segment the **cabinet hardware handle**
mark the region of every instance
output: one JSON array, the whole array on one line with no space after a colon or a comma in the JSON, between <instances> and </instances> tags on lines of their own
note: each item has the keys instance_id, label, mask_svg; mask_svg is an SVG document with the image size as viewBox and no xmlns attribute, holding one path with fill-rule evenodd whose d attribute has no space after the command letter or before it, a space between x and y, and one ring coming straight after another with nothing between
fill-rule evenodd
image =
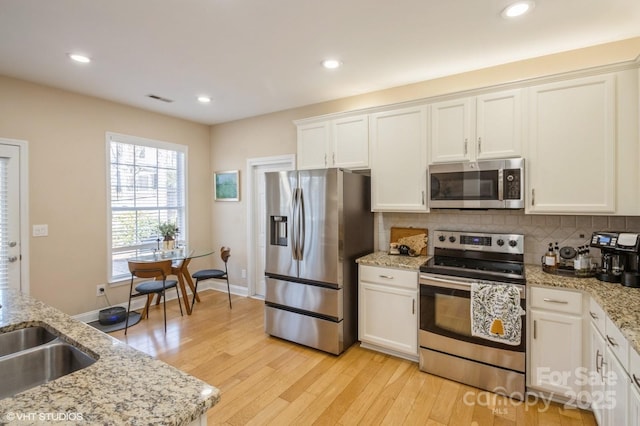
<instances>
[{"instance_id":1,"label":"cabinet hardware handle","mask_svg":"<svg viewBox=\"0 0 640 426\"><path fill-rule=\"evenodd\" d=\"M423 191L421 192L422 200L422 205L425 205L425 191Z\"/></svg>"},{"instance_id":2,"label":"cabinet hardware handle","mask_svg":"<svg viewBox=\"0 0 640 426\"><path fill-rule=\"evenodd\" d=\"M590 313L589 311L591 317L594 319L598 319L598 317L596 313L590 311Z\"/></svg>"},{"instance_id":3,"label":"cabinet hardware handle","mask_svg":"<svg viewBox=\"0 0 640 426\"><path fill-rule=\"evenodd\" d=\"M618 346L618 345L614 339L608 335L606 335L606 337L609 343L613 346Z\"/></svg>"},{"instance_id":4,"label":"cabinet hardware handle","mask_svg":"<svg viewBox=\"0 0 640 426\"><path fill-rule=\"evenodd\" d=\"M465 138L464 145L464 154L467 155L468 151L468 140L469 139Z\"/></svg>"},{"instance_id":5,"label":"cabinet hardware handle","mask_svg":"<svg viewBox=\"0 0 640 426\"><path fill-rule=\"evenodd\" d=\"M537 322L535 319L533 322L533 338L536 339L537 337Z\"/></svg>"},{"instance_id":6,"label":"cabinet hardware handle","mask_svg":"<svg viewBox=\"0 0 640 426\"><path fill-rule=\"evenodd\" d=\"M532 189L532 198L531 205L534 206L535 204L535 189Z\"/></svg>"},{"instance_id":7,"label":"cabinet hardware handle","mask_svg":"<svg viewBox=\"0 0 640 426\"><path fill-rule=\"evenodd\" d=\"M388 275L379 275L380 278L388 279L392 279L395 277Z\"/></svg>"},{"instance_id":8,"label":"cabinet hardware handle","mask_svg":"<svg viewBox=\"0 0 640 426\"><path fill-rule=\"evenodd\" d=\"M415 299L412 299L412 314L415 314Z\"/></svg>"},{"instance_id":9,"label":"cabinet hardware handle","mask_svg":"<svg viewBox=\"0 0 640 426\"><path fill-rule=\"evenodd\" d=\"M324 158L324 164L326 168L327 166L327 156L325 153Z\"/></svg>"},{"instance_id":10,"label":"cabinet hardware handle","mask_svg":"<svg viewBox=\"0 0 640 426\"><path fill-rule=\"evenodd\" d=\"M596 369L597 373L601 373L602 367L602 362L599 363L597 359L602 358L602 354L600 353L599 349L597 349L596 354Z\"/></svg>"},{"instance_id":11,"label":"cabinet hardware handle","mask_svg":"<svg viewBox=\"0 0 640 426\"><path fill-rule=\"evenodd\" d=\"M632 373L632 377L637 386L640 387L640 381L636 375Z\"/></svg>"},{"instance_id":12,"label":"cabinet hardware handle","mask_svg":"<svg viewBox=\"0 0 640 426\"><path fill-rule=\"evenodd\" d=\"M334 167L336 164L335 155L335 151L332 155L332 163Z\"/></svg>"},{"instance_id":13,"label":"cabinet hardware handle","mask_svg":"<svg viewBox=\"0 0 640 426\"><path fill-rule=\"evenodd\" d=\"M482 152L481 145L481 137L479 137L478 140L478 152L480 153Z\"/></svg>"},{"instance_id":14,"label":"cabinet hardware handle","mask_svg":"<svg viewBox=\"0 0 640 426\"><path fill-rule=\"evenodd\" d=\"M545 298L542 300L545 302L552 303L563 304L567 304L570 302L561 300Z\"/></svg>"}]
</instances>

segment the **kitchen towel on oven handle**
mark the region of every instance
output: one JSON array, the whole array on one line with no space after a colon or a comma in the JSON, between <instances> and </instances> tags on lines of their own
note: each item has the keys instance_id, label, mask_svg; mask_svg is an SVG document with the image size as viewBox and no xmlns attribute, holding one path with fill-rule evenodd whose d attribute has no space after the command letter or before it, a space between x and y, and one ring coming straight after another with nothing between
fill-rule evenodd
<instances>
[{"instance_id":1,"label":"kitchen towel on oven handle","mask_svg":"<svg viewBox=\"0 0 640 426\"><path fill-rule=\"evenodd\" d=\"M522 325L521 317L525 313L520 304L520 290L516 286L505 284L489 284L478 282L473 282L471 288L471 321L472 335L496 342L517 346L521 343Z\"/></svg>"}]
</instances>

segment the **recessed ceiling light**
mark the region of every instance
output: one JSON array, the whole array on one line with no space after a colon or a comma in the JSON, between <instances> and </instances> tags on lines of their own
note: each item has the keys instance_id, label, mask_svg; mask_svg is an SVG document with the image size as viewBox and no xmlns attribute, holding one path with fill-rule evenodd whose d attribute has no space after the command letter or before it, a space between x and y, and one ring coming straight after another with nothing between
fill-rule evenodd
<instances>
[{"instance_id":1,"label":"recessed ceiling light","mask_svg":"<svg viewBox=\"0 0 640 426\"><path fill-rule=\"evenodd\" d=\"M207 96L198 96L197 100L202 103L209 103L211 102L211 98Z\"/></svg>"},{"instance_id":2,"label":"recessed ceiling light","mask_svg":"<svg viewBox=\"0 0 640 426\"><path fill-rule=\"evenodd\" d=\"M70 59L80 63L87 63L91 62L91 59L90 58L86 56L81 54L69 53L68 55Z\"/></svg>"},{"instance_id":3,"label":"recessed ceiling light","mask_svg":"<svg viewBox=\"0 0 640 426\"><path fill-rule=\"evenodd\" d=\"M322 66L327 69L334 69L339 68L342 64L339 60L333 59L328 59L323 61L322 62Z\"/></svg>"},{"instance_id":4,"label":"recessed ceiling light","mask_svg":"<svg viewBox=\"0 0 640 426\"><path fill-rule=\"evenodd\" d=\"M502 11L502 16L505 18L513 18L521 16L531 11L535 6L535 2L530 0L523 1L519 1L508 6Z\"/></svg>"}]
</instances>

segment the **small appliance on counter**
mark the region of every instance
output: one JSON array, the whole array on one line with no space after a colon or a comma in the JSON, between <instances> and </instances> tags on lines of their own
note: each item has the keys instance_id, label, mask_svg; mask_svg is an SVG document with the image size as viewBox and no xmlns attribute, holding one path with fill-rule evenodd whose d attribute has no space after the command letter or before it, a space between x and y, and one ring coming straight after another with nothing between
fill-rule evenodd
<instances>
[{"instance_id":1,"label":"small appliance on counter","mask_svg":"<svg viewBox=\"0 0 640 426\"><path fill-rule=\"evenodd\" d=\"M604 282L621 283L625 286L630 287L640 287L640 273L638 270L638 260L640 252L640 233L601 231L592 233L590 246L601 249L601 264L596 274L597 279Z\"/></svg>"}]
</instances>

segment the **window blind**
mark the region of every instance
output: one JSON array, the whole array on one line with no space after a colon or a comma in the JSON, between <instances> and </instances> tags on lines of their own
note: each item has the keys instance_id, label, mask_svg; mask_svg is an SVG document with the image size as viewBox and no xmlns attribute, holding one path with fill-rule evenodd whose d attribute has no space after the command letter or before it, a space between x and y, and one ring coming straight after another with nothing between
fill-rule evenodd
<instances>
[{"instance_id":1,"label":"window blind","mask_svg":"<svg viewBox=\"0 0 640 426\"><path fill-rule=\"evenodd\" d=\"M111 135L109 143L110 194L109 198L111 215L110 226L111 275L110 281L118 280L129 276L127 259L141 252L160 248L162 237L158 230L159 224L166 222L176 223L180 232L178 239L185 234L185 152L178 146L164 147L168 144L128 137L123 139Z\"/></svg>"}]
</instances>

